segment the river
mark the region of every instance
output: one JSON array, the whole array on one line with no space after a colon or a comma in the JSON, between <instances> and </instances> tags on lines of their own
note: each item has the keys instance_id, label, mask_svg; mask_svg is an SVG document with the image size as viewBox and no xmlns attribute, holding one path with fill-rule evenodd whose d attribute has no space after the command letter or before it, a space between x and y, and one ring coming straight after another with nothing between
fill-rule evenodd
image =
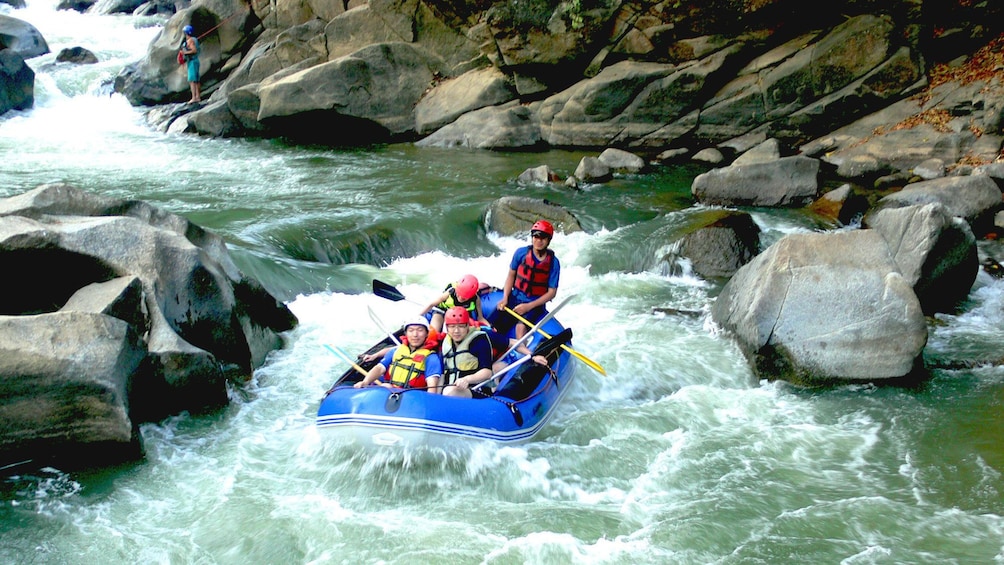
<instances>
[{"instance_id":1,"label":"river","mask_svg":"<svg viewBox=\"0 0 1004 565\"><path fill-rule=\"evenodd\" d=\"M695 169L663 167L574 192L559 186L521 186L514 180L525 168L545 164L567 176L586 152L558 151L534 154L431 150L404 144L351 149L295 146L272 140L212 139L158 132L146 124L143 113L104 86L126 64L140 57L164 20L55 12L55 0L30 0L28 9L1 11L37 26L53 53L28 61L37 74L35 108L0 116L0 198L49 182L66 182L101 194L146 200L223 235L240 267L288 304L301 323L222 412L198 416L183 414L141 427L146 459L100 472L69 473L52 467L3 477L0 489L0 563L458 563L1004 563L1004 368L939 371L919 389L854 386L812 391L756 379L730 339L716 331L706 315L719 288L663 261L673 233L697 213L688 191ZM327 342L360 351L382 335L365 313L370 307L391 324L414 314L415 307L383 300L367 292L373 277L389 282L420 303L434 297L446 283L469 271L488 283L502 284L509 255L523 241L486 233L480 220L489 202L508 193L548 199L570 208L587 230L552 242L563 266L559 295L576 295L557 317L575 330L575 347L607 368L606 378L580 365L577 382L540 436L516 448L477 443L457 452L374 452L317 432L313 422L321 395L346 366L322 347ZM1004 283L980 274L965 311L933 320L927 355L933 359L997 357L1004 318ZM816 226L796 212L756 210L765 242ZM53 63L59 49L78 45L94 50L101 63L84 67Z\"/></svg>"}]
</instances>

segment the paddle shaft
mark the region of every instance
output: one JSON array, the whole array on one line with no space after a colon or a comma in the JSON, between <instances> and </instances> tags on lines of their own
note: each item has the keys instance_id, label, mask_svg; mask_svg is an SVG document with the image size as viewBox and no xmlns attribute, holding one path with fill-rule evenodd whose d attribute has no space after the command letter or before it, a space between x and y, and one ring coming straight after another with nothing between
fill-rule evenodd
<instances>
[{"instance_id":1,"label":"paddle shaft","mask_svg":"<svg viewBox=\"0 0 1004 565\"><path fill-rule=\"evenodd\" d=\"M370 306L367 306L368 312L371 319L379 329L385 333L390 339L392 343L396 345L400 345L401 341L396 338L393 333L387 330L379 318Z\"/></svg>"},{"instance_id":2,"label":"paddle shaft","mask_svg":"<svg viewBox=\"0 0 1004 565\"><path fill-rule=\"evenodd\" d=\"M606 375L605 371L599 364L564 344L561 344L561 348L573 355L601 374ZM521 322L533 330L539 333L546 338L550 338L552 336L541 329L536 327L525 318L507 306L503 309Z\"/></svg>"},{"instance_id":3,"label":"paddle shaft","mask_svg":"<svg viewBox=\"0 0 1004 565\"><path fill-rule=\"evenodd\" d=\"M339 349L324 343L324 347L337 356L341 358L347 362L351 364L354 369L365 377L368 373L367 371L357 364L346 354Z\"/></svg>"},{"instance_id":4,"label":"paddle shaft","mask_svg":"<svg viewBox=\"0 0 1004 565\"><path fill-rule=\"evenodd\" d=\"M522 344L526 342L530 339L537 328L551 320L557 312L575 296L574 294L570 294L555 305L547 315L546 315L534 325L531 325L531 331L529 331L506 351L499 358L503 358L515 350Z\"/></svg>"},{"instance_id":5,"label":"paddle shaft","mask_svg":"<svg viewBox=\"0 0 1004 565\"><path fill-rule=\"evenodd\" d=\"M532 358L532 354L525 356L502 368L486 380L472 387L471 390L476 390L498 379L498 378L511 370L516 368Z\"/></svg>"}]
</instances>

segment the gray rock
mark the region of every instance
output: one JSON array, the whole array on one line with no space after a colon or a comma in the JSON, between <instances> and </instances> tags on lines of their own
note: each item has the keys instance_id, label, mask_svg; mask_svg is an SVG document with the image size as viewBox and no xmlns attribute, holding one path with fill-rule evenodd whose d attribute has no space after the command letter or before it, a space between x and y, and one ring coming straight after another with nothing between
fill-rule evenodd
<instances>
[{"instance_id":1,"label":"gray rock","mask_svg":"<svg viewBox=\"0 0 1004 565\"><path fill-rule=\"evenodd\" d=\"M723 154L717 148L706 148L697 152L692 156L691 160L695 162L705 163L713 165L722 163L724 160Z\"/></svg>"},{"instance_id":2,"label":"gray rock","mask_svg":"<svg viewBox=\"0 0 1004 565\"><path fill-rule=\"evenodd\" d=\"M307 134L336 143L345 140L358 141L360 137L369 138L369 134L360 136L358 126L369 122L386 131L384 139L415 131L414 108L433 78L438 66L426 53L407 43L385 43L366 47L352 54L303 70L262 86L259 90L260 106L258 120L269 127L295 138L300 138ZM357 119L355 131L341 131L335 126L346 123L343 118Z\"/></svg>"},{"instance_id":3,"label":"gray rock","mask_svg":"<svg viewBox=\"0 0 1004 565\"><path fill-rule=\"evenodd\" d=\"M109 281L93 283L83 287L72 295L59 311L73 311L97 313L115 317L128 323L141 335L145 335L149 328L149 320L141 280L134 276L123 276Z\"/></svg>"},{"instance_id":4,"label":"gray rock","mask_svg":"<svg viewBox=\"0 0 1004 565\"><path fill-rule=\"evenodd\" d=\"M645 165L644 159L630 152L615 148L607 148L599 155L598 160L614 171L630 173L639 173L644 169Z\"/></svg>"},{"instance_id":5,"label":"gray rock","mask_svg":"<svg viewBox=\"0 0 1004 565\"><path fill-rule=\"evenodd\" d=\"M34 103L34 71L26 64L21 56L11 49L0 49L0 90L0 116L10 110L25 110L31 108Z\"/></svg>"},{"instance_id":6,"label":"gray rock","mask_svg":"<svg viewBox=\"0 0 1004 565\"><path fill-rule=\"evenodd\" d=\"M130 416L142 422L179 411L200 409L226 402L225 381L247 378L254 367L260 366L268 352L282 345L280 333L292 328L296 322L290 311L253 280L242 275L231 259L222 239L177 216L141 202L117 200L87 193L65 185L47 185L0 201L0 258L7 268L26 274L9 280L0 302L0 313L25 316L56 312L98 312L124 320L139 335L148 335L149 371L131 385L139 412ZM171 354L164 362L153 362L164 358L161 349ZM136 278L140 281L141 292L136 290Z\"/></svg>"},{"instance_id":7,"label":"gray rock","mask_svg":"<svg viewBox=\"0 0 1004 565\"><path fill-rule=\"evenodd\" d=\"M0 15L0 50L9 49L24 59L28 59L49 53L49 47L40 32L31 24L19 19L4 15Z\"/></svg>"},{"instance_id":8,"label":"gray rock","mask_svg":"<svg viewBox=\"0 0 1004 565\"><path fill-rule=\"evenodd\" d=\"M188 124L197 132L218 137L233 137L247 134L254 129L244 127L240 120L230 111L231 98L227 100L216 101L200 107L188 115Z\"/></svg>"},{"instance_id":9,"label":"gray rock","mask_svg":"<svg viewBox=\"0 0 1004 565\"><path fill-rule=\"evenodd\" d=\"M675 149L668 149L659 153L655 158L655 162L666 163L675 163L684 161L690 152L690 150L686 148L677 148Z\"/></svg>"},{"instance_id":10,"label":"gray rock","mask_svg":"<svg viewBox=\"0 0 1004 565\"><path fill-rule=\"evenodd\" d=\"M528 149L539 147L542 142L539 123L531 110L517 102L511 102L504 105L485 108L465 114L458 119L417 142L416 146L427 147L485 149Z\"/></svg>"},{"instance_id":11,"label":"gray rock","mask_svg":"<svg viewBox=\"0 0 1004 565\"><path fill-rule=\"evenodd\" d=\"M964 158L984 160L990 162L997 158L1003 138L989 129L980 135L974 133L972 126L988 119L983 111L958 109L959 116L946 125L935 126L924 121L907 128L894 128L895 124L916 122L917 117L927 112L947 111L982 98L981 92L989 86L985 81L975 81L964 85L953 82L942 84L932 90L926 103L922 104L915 98L909 97L887 105L859 119L801 146L800 151L806 155L817 155L824 161L836 167L836 174L844 178L867 179L911 170L920 162L929 159L938 159L945 163L956 163Z\"/></svg>"},{"instance_id":12,"label":"gray rock","mask_svg":"<svg viewBox=\"0 0 1004 565\"><path fill-rule=\"evenodd\" d=\"M118 14L131 14L140 7L144 0L97 0L89 11L92 13L103 15Z\"/></svg>"},{"instance_id":13,"label":"gray rock","mask_svg":"<svg viewBox=\"0 0 1004 565\"><path fill-rule=\"evenodd\" d=\"M741 267L750 261L760 250L759 228L748 213L731 211L715 210L713 218L703 226L684 236L679 253L690 260L695 274L707 279L724 278L732 276Z\"/></svg>"},{"instance_id":14,"label":"gray rock","mask_svg":"<svg viewBox=\"0 0 1004 565\"><path fill-rule=\"evenodd\" d=\"M975 238L969 226L963 219L951 216L941 204L933 203L899 208L884 208L868 215L867 225L883 235L906 282L912 286L926 315L942 312L952 312L968 295L979 269Z\"/></svg>"},{"instance_id":15,"label":"gray rock","mask_svg":"<svg viewBox=\"0 0 1004 565\"><path fill-rule=\"evenodd\" d=\"M499 105L514 100L516 93L509 79L494 66L465 73L459 77L445 81L437 85L422 98L414 108L417 134L425 135L455 120L463 114L486 107Z\"/></svg>"},{"instance_id":16,"label":"gray rock","mask_svg":"<svg viewBox=\"0 0 1004 565\"><path fill-rule=\"evenodd\" d=\"M780 159L781 154L779 140L772 138L766 140L750 149L735 159L732 163L733 166L739 166L770 162Z\"/></svg>"},{"instance_id":17,"label":"gray rock","mask_svg":"<svg viewBox=\"0 0 1004 565\"><path fill-rule=\"evenodd\" d=\"M895 208L932 203L939 203L944 206L948 214L966 219L973 227L975 233L984 233L992 220L992 215L1002 207L1002 191L989 176L974 175L961 177L947 177L909 184L900 191L884 197L878 201L869 215L888 208Z\"/></svg>"},{"instance_id":18,"label":"gray rock","mask_svg":"<svg viewBox=\"0 0 1004 565\"><path fill-rule=\"evenodd\" d=\"M714 205L760 206L805 206L817 196L819 161L801 156L780 158L776 161L742 166L731 166L712 170L696 177L692 184L692 193L699 202Z\"/></svg>"},{"instance_id":19,"label":"gray rock","mask_svg":"<svg viewBox=\"0 0 1004 565\"><path fill-rule=\"evenodd\" d=\"M514 235L528 235L530 227L538 220L542 219L550 221L554 227L556 232L567 233L582 231L581 226L573 214L563 207L545 200L515 196L507 196L499 199L490 205L485 214L484 224L487 231L509 236Z\"/></svg>"},{"instance_id":20,"label":"gray rock","mask_svg":"<svg viewBox=\"0 0 1004 565\"><path fill-rule=\"evenodd\" d=\"M111 463L135 458L141 450L129 404L130 383L141 371L146 354L143 341L132 327L120 319L96 313L66 311L26 316L0 316L0 385L0 460L32 459L38 462L58 461L61 467Z\"/></svg>"},{"instance_id":21,"label":"gray rock","mask_svg":"<svg viewBox=\"0 0 1004 565\"><path fill-rule=\"evenodd\" d=\"M849 225L862 217L869 208L867 198L855 192L849 184L845 184L824 194L809 206L810 210L822 217L845 225Z\"/></svg>"},{"instance_id":22,"label":"gray rock","mask_svg":"<svg viewBox=\"0 0 1004 565\"><path fill-rule=\"evenodd\" d=\"M725 286L711 309L714 321L733 334L760 378L786 380L799 384L815 385L842 382L875 382L908 376L918 367L920 356L927 340L927 329L919 301L901 274L881 234L871 229L820 234L797 234L785 236L740 269Z\"/></svg>"},{"instance_id":23,"label":"gray rock","mask_svg":"<svg viewBox=\"0 0 1004 565\"><path fill-rule=\"evenodd\" d=\"M599 183L606 182L612 179L612 172L610 167L596 157L585 156L581 159L574 173L576 178L583 182Z\"/></svg>"},{"instance_id":24,"label":"gray rock","mask_svg":"<svg viewBox=\"0 0 1004 565\"><path fill-rule=\"evenodd\" d=\"M559 179L557 175L548 165L541 165L534 168L529 168L519 175L517 182L521 184L545 184L551 182L555 182Z\"/></svg>"},{"instance_id":25,"label":"gray rock","mask_svg":"<svg viewBox=\"0 0 1004 565\"><path fill-rule=\"evenodd\" d=\"M925 180L932 180L932 179L944 177L946 170L944 160L933 158L922 162L913 168L913 174Z\"/></svg>"},{"instance_id":26,"label":"gray rock","mask_svg":"<svg viewBox=\"0 0 1004 565\"><path fill-rule=\"evenodd\" d=\"M65 48L60 50L56 57L56 62L67 62L75 64L96 64L98 60L94 53L82 47L78 47Z\"/></svg>"}]
</instances>

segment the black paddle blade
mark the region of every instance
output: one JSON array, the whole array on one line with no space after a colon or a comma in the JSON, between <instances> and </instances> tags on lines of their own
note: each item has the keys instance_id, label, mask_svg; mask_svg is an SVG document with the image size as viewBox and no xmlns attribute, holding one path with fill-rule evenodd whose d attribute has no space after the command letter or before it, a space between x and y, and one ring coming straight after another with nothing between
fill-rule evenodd
<instances>
[{"instance_id":1,"label":"black paddle blade","mask_svg":"<svg viewBox=\"0 0 1004 565\"><path fill-rule=\"evenodd\" d=\"M572 332L571 328L566 328L561 332L539 343L533 351L533 355L540 355L546 357L559 348L572 340Z\"/></svg>"},{"instance_id":2,"label":"black paddle blade","mask_svg":"<svg viewBox=\"0 0 1004 565\"><path fill-rule=\"evenodd\" d=\"M400 301L405 299L405 296L393 286L377 279L374 279L372 283L373 293L378 296L393 301Z\"/></svg>"}]
</instances>

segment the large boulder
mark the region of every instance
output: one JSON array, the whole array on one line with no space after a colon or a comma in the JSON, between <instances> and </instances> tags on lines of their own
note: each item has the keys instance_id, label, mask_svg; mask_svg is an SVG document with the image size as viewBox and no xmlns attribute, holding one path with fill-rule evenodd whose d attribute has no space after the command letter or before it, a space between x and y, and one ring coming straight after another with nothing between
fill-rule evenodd
<instances>
[{"instance_id":1,"label":"large boulder","mask_svg":"<svg viewBox=\"0 0 1004 565\"><path fill-rule=\"evenodd\" d=\"M781 206L798 207L806 205L814 200L818 192L818 178L819 164L818 160L802 156L792 156L771 161L718 168L697 176L692 183L692 193L699 202L714 205L753 206Z\"/></svg>"},{"instance_id":2,"label":"large boulder","mask_svg":"<svg viewBox=\"0 0 1004 565\"><path fill-rule=\"evenodd\" d=\"M882 235L874 230L856 230L846 232L799 234L785 236L740 269L725 286L712 308L712 316L715 322L733 334L760 378L787 380L798 384L815 385L845 382L877 382L905 377L919 367L921 354L927 340L927 328L919 300L902 275Z\"/></svg>"},{"instance_id":3,"label":"large boulder","mask_svg":"<svg viewBox=\"0 0 1004 565\"><path fill-rule=\"evenodd\" d=\"M61 465L96 465L134 458L140 450L135 424L130 415L129 395L130 383L141 372L146 353L141 335L126 321L107 315L77 311L61 311L23 316L0 315L0 391L0 463L28 459L44 464L57 457Z\"/></svg>"},{"instance_id":4,"label":"large boulder","mask_svg":"<svg viewBox=\"0 0 1004 565\"><path fill-rule=\"evenodd\" d=\"M59 336L43 339L32 351L33 363L10 362L0 374L14 382L62 371L65 359L81 359L80 366L106 367L111 388L129 391L120 398L105 395L110 406L118 406L132 424L158 419L183 410L200 411L227 403L227 381L245 381L270 351L282 346L281 333L294 327L297 319L255 281L244 276L230 258L223 240L180 217L141 202L107 198L65 185L44 185L34 190L0 201L0 265L17 277L4 277L0 297L0 314L10 321L0 325L0 342L12 343L26 335ZM9 420L6 425L30 438L33 422ZM44 451L57 446L41 437L26 442ZM106 347L89 346L88 336L109 335ZM25 323L34 328L50 324L61 329L39 329L25 335ZM74 372L64 374L65 389L72 391ZM81 411L78 426L87 428L89 414ZM101 335L91 327L110 327ZM91 440L76 438L78 448ZM80 323L80 327L67 326L66 320Z\"/></svg>"},{"instance_id":5,"label":"large boulder","mask_svg":"<svg viewBox=\"0 0 1004 565\"><path fill-rule=\"evenodd\" d=\"M455 120L463 114L482 108L507 103L515 98L515 92L509 78L496 68L490 67L468 72L456 78L445 81L437 85L424 96L415 108L416 129L418 134L425 135Z\"/></svg>"},{"instance_id":6,"label":"large boulder","mask_svg":"<svg viewBox=\"0 0 1004 565\"><path fill-rule=\"evenodd\" d=\"M414 108L438 71L438 61L408 43L397 42L372 45L346 56L303 70L262 86L259 91L260 105L258 120L270 128L294 138L302 138L308 134L317 139L336 142L380 141L415 132ZM353 124L353 129L345 130L346 124Z\"/></svg>"},{"instance_id":7,"label":"large boulder","mask_svg":"<svg viewBox=\"0 0 1004 565\"><path fill-rule=\"evenodd\" d=\"M906 282L912 286L926 315L954 311L958 304L967 297L978 273L979 263L975 238L967 222L961 218L952 216L940 202L899 208L884 208L868 215L866 225L883 235Z\"/></svg>"},{"instance_id":8,"label":"large boulder","mask_svg":"<svg viewBox=\"0 0 1004 565\"><path fill-rule=\"evenodd\" d=\"M924 96L911 96L874 109L871 113L826 133L800 147L804 155L815 156L836 168L836 175L846 178L859 179L859 184L867 185L867 181L892 173L909 172L925 161L936 158L944 163L956 163L962 160L992 162L998 157L1002 145L1000 96L994 93L998 85L996 78L961 83L956 81L946 82L930 89Z\"/></svg>"},{"instance_id":9,"label":"large boulder","mask_svg":"<svg viewBox=\"0 0 1004 565\"><path fill-rule=\"evenodd\" d=\"M47 43L39 31L31 24L22 20L8 16L0 15L0 50L11 49L23 59L27 59L46 54L50 52Z\"/></svg>"},{"instance_id":10,"label":"large boulder","mask_svg":"<svg viewBox=\"0 0 1004 565\"><path fill-rule=\"evenodd\" d=\"M665 147L692 130L696 125L697 110L707 95L706 86L714 74L720 73L741 49L736 46L712 54L702 60L683 66L631 61L620 62L603 69L599 74L547 99L540 105L539 113L544 139L553 146L587 146L602 147L612 145L657 148Z\"/></svg>"}]
</instances>

